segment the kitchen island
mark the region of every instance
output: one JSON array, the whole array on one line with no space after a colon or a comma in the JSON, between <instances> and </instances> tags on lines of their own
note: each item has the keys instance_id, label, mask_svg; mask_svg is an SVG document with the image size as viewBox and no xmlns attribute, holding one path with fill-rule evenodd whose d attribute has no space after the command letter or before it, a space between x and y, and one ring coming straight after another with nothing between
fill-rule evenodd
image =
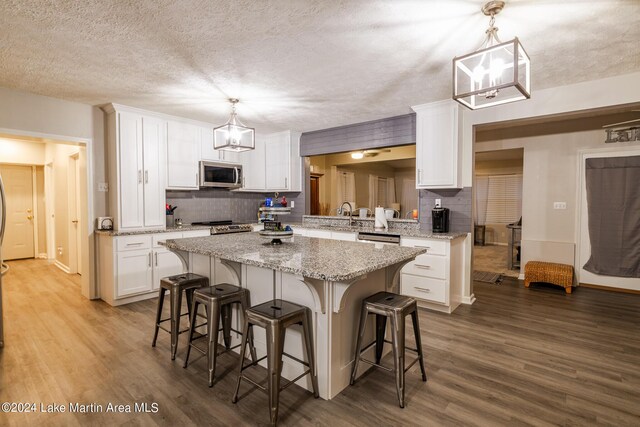
<instances>
[{"instance_id":1,"label":"kitchen island","mask_svg":"<svg viewBox=\"0 0 640 427\"><path fill-rule=\"evenodd\" d=\"M400 269L425 251L424 249L366 243L349 242L296 236L280 245L272 245L257 233L240 233L226 235L167 240L165 246L180 256L188 271L209 277L212 284L226 282L246 288L251 292L251 304L255 305L276 298L286 300L309 307L313 314L314 345L320 396L330 400L349 384L361 301L366 297L382 290L398 292ZM302 336L295 326L286 332L285 352L304 359ZM303 366L284 358L282 375L288 379L297 377L302 371ZM259 358L265 354L266 340L263 329L255 328L255 342ZM298 381L299 385L311 390L310 380L306 377ZM241 323L234 312L234 328L240 329ZM371 333L368 339L373 340L373 324L367 329ZM239 336L233 336L234 345L239 342Z\"/></svg>"}]
</instances>

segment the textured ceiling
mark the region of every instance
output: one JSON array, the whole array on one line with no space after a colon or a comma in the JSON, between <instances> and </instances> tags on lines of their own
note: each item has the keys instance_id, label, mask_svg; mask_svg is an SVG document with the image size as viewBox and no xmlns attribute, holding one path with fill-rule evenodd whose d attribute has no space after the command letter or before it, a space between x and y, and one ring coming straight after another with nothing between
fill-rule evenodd
<instances>
[{"instance_id":1,"label":"textured ceiling","mask_svg":"<svg viewBox=\"0 0 640 427\"><path fill-rule=\"evenodd\" d=\"M468 0L360 0L346 1L274 0L269 1L151 0L123 1L117 0L3 0L0 4L0 86L96 105L113 102L214 123L226 121L229 109L225 99L240 97L239 114L244 123L263 131L289 129L308 131L409 113L409 106L451 97L451 58L477 49L489 21L479 10L484 1ZM640 0L511 0L496 21L502 41L518 35L532 60L532 97L538 89L640 71Z\"/></svg>"}]
</instances>

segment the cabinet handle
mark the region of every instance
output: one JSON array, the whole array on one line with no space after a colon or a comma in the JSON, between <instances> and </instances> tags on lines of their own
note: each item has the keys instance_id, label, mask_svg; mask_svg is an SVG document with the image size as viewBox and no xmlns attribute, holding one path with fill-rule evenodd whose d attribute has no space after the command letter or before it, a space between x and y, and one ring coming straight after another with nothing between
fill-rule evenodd
<instances>
[{"instance_id":1,"label":"cabinet handle","mask_svg":"<svg viewBox=\"0 0 640 427\"><path fill-rule=\"evenodd\" d=\"M417 245L414 247L419 248L421 248L429 250L430 249L432 248L428 246Z\"/></svg>"},{"instance_id":2,"label":"cabinet handle","mask_svg":"<svg viewBox=\"0 0 640 427\"><path fill-rule=\"evenodd\" d=\"M148 170L145 170L144 175L145 183L147 183L148 185L149 179L149 175Z\"/></svg>"},{"instance_id":3,"label":"cabinet handle","mask_svg":"<svg viewBox=\"0 0 640 427\"><path fill-rule=\"evenodd\" d=\"M138 183L141 184L142 182L142 170L138 170Z\"/></svg>"},{"instance_id":4,"label":"cabinet handle","mask_svg":"<svg viewBox=\"0 0 640 427\"><path fill-rule=\"evenodd\" d=\"M418 177L418 184L421 184L422 183L421 176L421 169L417 169Z\"/></svg>"},{"instance_id":5,"label":"cabinet handle","mask_svg":"<svg viewBox=\"0 0 640 427\"><path fill-rule=\"evenodd\" d=\"M144 243L142 242L136 242L134 243L127 243L126 246L136 246L141 245Z\"/></svg>"},{"instance_id":6,"label":"cabinet handle","mask_svg":"<svg viewBox=\"0 0 640 427\"><path fill-rule=\"evenodd\" d=\"M425 265L415 264L415 267L423 269L431 269L431 266L427 265Z\"/></svg>"},{"instance_id":7,"label":"cabinet handle","mask_svg":"<svg viewBox=\"0 0 640 427\"><path fill-rule=\"evenodd\" d=\"M151 251L148 255L148 267L149 267L153 266L151 265L152 263L152 259L151 261L152 256Z\"/></svg>"},{"instance_id":8,"label":"cabinet handle","mask_svg":"<svg viewBox=\"0 0 640 427\"><path fill-rule=\"evenodd\" d=\"M429 293L432 291L428 288L416 287L413 288L415 289L422 292Z\"/></svg>"},{"instance_id":9,"label":"cabinet handle","mask_svg":"<svg viewBox=\"0 0 640 427\"><path fill-rule=\"evenodd\" d=\"M158 254L159 253L155 252L155 265L157 268L158 264Z\"/></svg>"}]
</instances>

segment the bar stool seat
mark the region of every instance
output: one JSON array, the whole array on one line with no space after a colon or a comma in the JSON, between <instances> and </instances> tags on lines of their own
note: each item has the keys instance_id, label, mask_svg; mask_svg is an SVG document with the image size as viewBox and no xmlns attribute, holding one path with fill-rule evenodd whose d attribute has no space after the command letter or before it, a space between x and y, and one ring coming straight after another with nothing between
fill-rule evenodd
<instances>
[{"instance_id":1,"label":"bar stool seat","mask_svg":"<svg viewBox=\"0 0 640 427\"><path fill-rule=\"evenodd\" d=\"M208 383L209 387L213 386L217 356L239 347L239 345L231 347L231 332L242 333L231 327L232 319L232 304L239 304L243 313L249 308L249 290L226 283L216 285L195 290L191 310L190 308L191 318L187 351L183 367L187 369L191 348L207 356L208 363ZM207 324L196 325L199 304L205 305L206 310ZM249 341L251 348L251 355L253 362L257 359L253 342L252 331L249 331ZM208 337L208 344L206 350L199 347L193 343L204 337ZM223 334L223 341L226 349L218 353L218 335L221 330ZM207 325L207 334L195 334L195 329ZM220 319L223 323L220 329Z\"/></svg>"},{"instance_id":2,"label":"bar stool seat","mask_svg":"<svg viewBox=\"0 0 640 427\"><path fill-rule=\"evenodd\" d=\"M353 367L350 382L351 386L355 383L359 361L361 361L395 373L397 394L400 408L404 408L405 402L405 391L404 382L405 372L411 368L415 363L419 361L423 381L427 381L424 365L416 300L409 297L387 292L380 292L363 299ZM376 314L376 340L362 348L365 333L368 314ZM405 318L409 314L412 318L415 338L417 349L405 347ZM384 343L392 344L394 363L394 369L380 365ZM405 349L410 350L417 353L418 357L405 368ZM362 358L362 353L375 345L375 362ZM391 319L391 341L385 340L387 318Z\"/></svg>"},{"instance_id":3,"label":"bar stool seat","mask_svg":"<svg viewBox=\"0 0 640 427\"><path fill-rule=\"evenodd\" d=\"M171 334L171 359L175 360L178 344L178 335L188 330L180 331L180 318L185 315L189 315L191 307L192 297L195 290L204 286L208 286L209 282L207 277L192 273L184 273L163 278L160 282L159 294L154 335L152 346L156 346L159 328ZM170 297L170 317L165 319L161 319L165 295L168 290ZM187 307L188 313L181 314L182 296L185 292L187 299ZM167 321L171 321L171 326L169 330L165 329L161 324Z\"/></svg>"},{"instance_id":4,"label":"bar stool seat","mask_svg":"<svg viewBox=\"0 0 640 427\"><path fill-rule=\"evenodd\" d=\"M279 404L279 393L307 374L311 376L314 397L319 397L317 378L315 374L315 355L313 345L311 322L311 310L306 307L283 300L277 299L252 307L246 311L243 333L243 341L241 345L241 361L238 371L238 378L232 402L237 403L241 380L246 380L263 391L267 392L269 396L270 419L273 426L277 423ZM243 364L247 341L248 331L252 329L254 325L266 328L267 355L246 366ZM308 362L297 358L284 352L286 329L294 324L301 324L303 332ZM282 367L282 359L283 355L295 360L308 368L300 375L283 386L280 386ZM267 358L268 372L268 384L266 388L242 373L244 370Z\"/></svg>"}]
</instances>

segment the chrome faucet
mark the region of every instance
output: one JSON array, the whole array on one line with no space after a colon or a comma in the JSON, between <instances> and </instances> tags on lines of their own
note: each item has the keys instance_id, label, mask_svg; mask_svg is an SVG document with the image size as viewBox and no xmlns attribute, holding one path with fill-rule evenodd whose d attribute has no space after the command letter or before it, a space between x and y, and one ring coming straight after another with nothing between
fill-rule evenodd
<instances>
[{"instance_id":1,"label":"chrome faucet","mask_svg":"<svg viewBox=\"0 0 640 427\"><path fill-rule=\"evenodd\" d=\"M341 205L339 209L340 215L343 215L343 206L346 204L349 208L349 226L353 226L355 223L354 219L353 218L353 208L349 201L344 201Z\"/></svg>"}]
</instances>

